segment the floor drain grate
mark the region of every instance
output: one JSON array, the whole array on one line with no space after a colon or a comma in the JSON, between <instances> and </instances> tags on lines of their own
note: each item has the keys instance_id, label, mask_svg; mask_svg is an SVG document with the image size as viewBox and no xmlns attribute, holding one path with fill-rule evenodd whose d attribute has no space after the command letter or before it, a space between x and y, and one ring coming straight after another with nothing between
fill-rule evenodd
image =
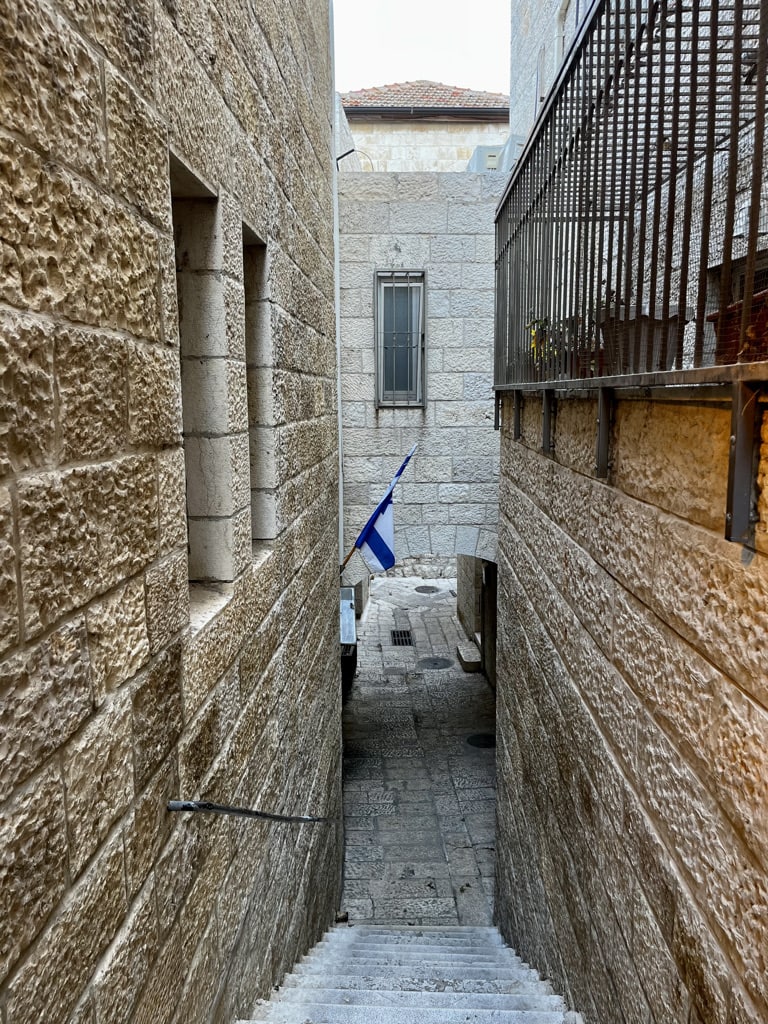
<instances>
[{"instance_id":1,"label":"floor drain grate","mask_svg":"<svg viewBox=\"0 0 768 1024\"><path fill-rule=\"evenodd\" d=\"M419 660L417 667L421 669L436 670L451 668L454 664L454 663L451 659L442 657L429 657Z\"/></svg>"},{"instance_id":2,"label":"floor drain grate","mask_svg":"<svg viewBox=\"0 0 768 1024\"><path fill-rule=\"evenodd\" d=\"M405 647L406 646L413 646L412 634L410 629L397 629L395 630L391 630L391 641L393 646Z\"/></svg>"},{"instance_id":3,"label":"floor drain grate","mask_svg":"<svg viewBox=\"0 0 768 1024\"><path fill-rule=\"evenodd\" d=\"M428 585L420 585L415 588L416 592L422 594L433 594L438 592L438 588L434 586Z\"/></svg>"},{"instance_id":4,"label":"floor drain grate","mask_svg":"<svg viewBox=\"0 0 768 1024\"><path fill-rule=\"evenodd\" d=\"M467 744L471 745L478 748L494 748L496 745L495 735L490 733L471 734L466 740Z\"/></svg>"}]
</instances>

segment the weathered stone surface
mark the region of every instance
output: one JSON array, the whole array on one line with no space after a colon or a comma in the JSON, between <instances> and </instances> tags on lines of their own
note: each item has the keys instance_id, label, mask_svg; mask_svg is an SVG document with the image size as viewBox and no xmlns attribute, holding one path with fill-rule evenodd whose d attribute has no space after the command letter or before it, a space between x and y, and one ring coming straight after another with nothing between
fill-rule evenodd
<instances>
[{"instance_id":1,"label":"weathered stone surface","mask_svg":"<svg viewBox=\"0 0 768 1024\"><path fill-rule=\"evenodd\" d=\"M0 88L6 128L32 138L43 151L52 153L55 158L97 177L105 172L105 132L102 114L103 94L100 63L60 16L27 0L21 1L0 13ZM62 89L60 83L65 80L71 81L71 88Z\"/></svg>"},{"instance_id":2,"label":"weathered stone surface","mask_svg":"<svg viewBox=\"0 0 768 1024\"><path fill-rule=\"evenodd\" d=\"M17 575L17 563L14 539L14 516L9 491L0 487L0 654L17 643L19 638L19 597Z\"/></svg>"},{"instance_id":3,"label":"weathered stone surface","mask_svg":"<svg viewBox=\"0 0 768 1024\"><path fill-rule=\"evenodd\" d=\"M138 446L145 445L160 447L174 446L180 442L181 420L180 365L175 351L144 345L131 345L129 356L129 422L131 443Z\"/></svg>"},{"instance_id":4,"label":"weathered stone surface","mask_svg":"<svg viewBox=\"0 0 768 1024\"><path fill-rule=\"evenodd\" d=\"M152 653L156 653L168 644L176 633L189 623L189 593L186 552L183 551L168 557L150 569L146 575L146 593L147 623Z\"/></svg>"},{"instance_id":5,"label":"weathered stone surface","mask_svg":"<svg viewBox=\"0 0 768 1024\"><path fill-rule=\"evenodd\" d=\"M121 196L136 207L145 216L166 229L170 229L170 211L168 183L168 149L167 132L155 113L142 101L134 90L110 70L106 75L106 107L109 159L112 185Z\"/></svg>"},{"instance_id":6,"label":"weathered stone surface","mask_svg":"<svg viewBox=\"0 0 768 1024\"><path fill-rule=\"evenodd\" d=\"M615 432L614 471L616 485L628 493L684 518L716 530L723 529L727 483L730 427L730 410L655 403L625 402L619 404Z\"/></svg>"},{"instance_id":7,"label":"weathered stone surface","mask_svg":"<svg viewBox=\"0 0 768 1024\"><path fill-rule=\"evenodd\" d=\"M42 1019L65 1021L70 1010L78 1000L101 954L115 935L126 910L122 842L119 836L101 855L79 882L53 923L12 981L8 995L8 1019L15 1024L34 1024Z\"/></svg>"},{"instance_id":8,"label":"weathered stone surface","mask_svg":"<svg viewBox=\"0 0 768 1024\"><path fill-rule=\"evenodd\" d=\"M625 677L636 690L652 714L665 728L704 780L715 797L762 861L768 860L768 825L761 810L768 800L768 793L763 764L763 753L768 747L768 717L759 705L731 682L652 613L624 594L620 594L615 609L616 618L614 658ZM647 658L648 651L654 651L653 662Z\"/></svg>"},{"instance_id":9,"label":"weathered stone surface","mask_svg":"<svg viewBox=\"0 0 768 1024\"><path fill-rule=\"evenodd\" d=\"M66 860L67 852L64 795L58 770L51 767L40 776L34 788L4 807L0 814L0 975L7 976L8 970L40 930L46 919L63 895L67 884Z\"/></svg>"},{"instance_id":10,"label":"weathered stone surface","mask_svg":"<svg viewBox=\"0 0 768 1024\"><path fill-rule=\"evenodd\" d=\"M146 986L140 996L134 1012L133 1020L138 1024L168 1024L176 1010L185 974L185 967L181 951L180 928L175 928L167 938L154 964Z\"/></svg>"},{"instance_id":11,"label":"weathered stone surface","mask_svg":"<svg viewBox=\"0 0 768 1024\"><path fill-rule=\"evenodd\" d=\"M499 805L497 904L506 933L548 971L562 959L578 1007L601 1021L636 1020L645 1000L659 1020L719 1022L727 1018L730 982L745 988L755 1006L765 1006L765 938L768 897L765 875L764 754L767 727L759 634L763 618L764 567L760 555L743 555L706 530L663 513L666 506L687 518L702 518L701 505L678 507L673 483L631 472L634 458L665 460L678 472L720 483L721 453L689 439L687 462L667 453L672 420L656 408L644 418L633 405L615 443L629 446L622 492L588 478L585 416L561 400L555 438L570 454L557 465L511 440L507 402L502 446L498 720L500 793L510 793ZM568 849L574 872L562 889L561 848ZM557 908L550 921L540 906L556 907L567 892L569 926ZM630 957L612 955L622 942L628 942ZM575 693L588 704L589 716L573 699ZM707 418L689 417L704 431Z\"/></svg>"},{"instance_id":12,"label":"weathered stone surface","mask_svg":"<svg viewBox=\"0 0 768 1024\"><path fill-rule=\"evenodd\" d=\"M180 653L178 644L156 657L147 671L146 677L133 694L133 734L136 788L141 790L180 735L182 723L180 676Z\"/></svg>"},{"instance_id":13,"label":"weathered stone surface","mask_svg":"<svg viewBox=\"0 0 768 1024\"><path fill-rule=\"evenodd\" d=\"M63 755L63 761L70 854L70 868L73 878L77 876L108 833L113 822L122 815L133 797L133 770L131 740L131 715L130 700L126 697L105 705L68 746Z\"/></svg>"},{"instance_id":14,"label":"weathered stone surface","mask_svg":"<svg viewBox=\"0 0 768 1024\"><path fill-rule=\"evenodd\" d=\"M83 32L103 49L117 66L129 72L147 86L151 85L155 56L152 34L152 6L149 0L136 0L130 3L112 3L107 0L73 0L69 9L73 18L81 27Z\"/></svg>"},{"instance_id":15,"label":"weathered stone surface","mask_svg":"<svg viewBox=\"0 0 768 1024\"><path fill-rule=\"evenodd\" d=\"M157 464L158 472L159 552L163 554L182 545L186 546L186 501L184 453L181 448L170 452L165 452L158 456Z\"/></svg>"},{"instance_id":16,"label":"weathered stone surface","mask_svg":"<svg viewBox=\"0 0 768 1024\"><path fill-rule=\"evenodd\" d=\"M132 898L142 886L163 845L169 836L174 823L173 816L167 812L167 802L171 799L177 799L180 795L176 760L173 754L164 761L142 793L138 795L132 810L128 814L124 831L127 881L129 894Z\"/></svg>"},{"instance_id":17,"label":"weathered stone surface","mask_svg":"<svg viewBox=\"0 0 768 1024\"><path fill-rule=\"evenodd\" d=\"M38 644L8 659L3 666L3 681L0 687L0 724L4 742L0 746L0 800L5 800L14 785L22 781L34 771L80 727L92 710L90 671L82 621L75 621L54 632Z\"/></svg>"},{"instance_id":18,"label":"weathered stone surface","mask_svg":"<svg viewBox=\"0 0 768 1024\"><path fill-rule=\"evenodd\" d=\"M129 1019L135 1002L145 983L158 950L159 942L154 885L151 880L136 899L105 964L99 969L93 984L94 998L99 1024L120 1024Z\"/></svg>"},{"instance_id":19,"label":"weathered stone surface","mask_svg":"<svg viewBox=\"0 0 768 1024\"><path fill-rule=\"evenodd\" d=\"M81 605L97 593L109 588L155 555L157 539L157 506L155 468L152 458L140 455L100 467L79 469L27 478L19 486L22 586L25 625L28 635L34 635L65 612Z\"/></svg>"},{"instance_id":20,"label":"weathered stone surface","mask_svg":"<svg viewBox=\"0 0 768 1024\"><path fill-rule=\"evenodd\" d=\"M55 438L55 423L53 413L53 326L4 312L0 315L0 364L2 371L0 378L0 475L45 464L52 458Z\"/></svg>"},{"instance_id":21,"label":"weathered stone surface","mask_svg":"<svg viewBox=\"0 0 768 1024\"><path fill-rule=\"evenodd\" d=\"M146 616L144 585L140 579L131 581L100 601L90 604L87 614L88 643L96 703L101 703L107 695L133 676L147 663L150 653Z\"/></svg>"},{"instance_id":22,"label":"weathered stone surface","mask_svg":"<svg viewBox=\"0 0 768 1024\"><path fill-rule=\"evenodd\" d=\"M670 517L661 517L656 542L656 568L651 605L658 614L681 632L691 643L765 705L767 698L768 650L761 640L768 629L768 564L763 556L742 556L741 549L699 528L690 526Z\"/></svg>"},{"instance_id":23,"label":"weathered stone surface","mask_svg":"<svg viewBox=\"0 0 768 1024\"><path fill-rule=\"evenodd\" d=\"M56 381L59 404L59 421L61 425L61 456L64 461L95 459L116 454L127 445L127 349L122 339L105 337L69 329L60 333L56 342Z\"/></svg>"},{"instance_id":24,"label":"weathered stone surface","mask_svg":"<svg viewBox=\"0 0 768 1024\"><path fill-rule=\"evenodd\" d=\"M3 276L0 285L0 297L13 306L64 315L78 322L130 331L137 336L153 338L158 334L157 241L155 234L120 205L57 166L45 163L38 155L15 141L0 140L0 229L5 242Z\"/></svg>"}]
</instances>

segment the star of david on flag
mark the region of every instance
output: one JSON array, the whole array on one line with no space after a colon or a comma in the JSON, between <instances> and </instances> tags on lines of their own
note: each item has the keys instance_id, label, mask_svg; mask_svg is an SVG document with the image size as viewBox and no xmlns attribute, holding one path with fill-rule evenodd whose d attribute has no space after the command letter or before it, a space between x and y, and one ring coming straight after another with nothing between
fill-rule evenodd
<instances>
[{"instance_id":1,"label":"star of david on flag","mask_svg":"<svg viewBox=\"0 0 768 1024\"><path fill-rule=\"evenodd\" d=\"M384 496L363 528L354 544L354 548L359 549L362 556L371 572L379 572L387 570L395 564L393 502L393 491L418 445L414 445L393 478Z\"/></svg>"}]
</instances>

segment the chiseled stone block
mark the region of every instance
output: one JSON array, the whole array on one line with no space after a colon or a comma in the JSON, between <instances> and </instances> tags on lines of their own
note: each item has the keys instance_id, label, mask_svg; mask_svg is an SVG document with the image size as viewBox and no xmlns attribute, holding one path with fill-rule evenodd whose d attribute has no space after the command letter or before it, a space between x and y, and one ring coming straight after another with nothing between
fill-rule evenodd
<instances>
[{"instance_id":1,"label":"chiseled stone block","mask_svg":"<svg viewBox=\"0 0 768 1024\"><path fill-rule=\"evenodd\" d=\"M0 316L0 364L4 369L0 382L0 473L4 476L9 473L43 465L53 457L56 424L53 414L53 375L54 331L52 325L19 315L3 312Z\"/></svg>"},{"instance_id":2,"label":"chiseled stone block","mask_svg":"<svg viewBox=\"0 0 768 1024\"><path fill-rule=\"evenodd\" d=\"M41 773L34 786L0 811L0 972L4 978L22 952L39 932L49 915L61 898L67 886L67 850L64 796L58 768L52 767Z\"/></svg>"},{"instance_id":3,"label":"chiseled stone block","mask_svg":"<svg viewBox=\"0 0 768 1024\"><path fill-rule=\"evenodd\" d=\"M704 530L668 516L660 516L655 550L656 560L652 592L648 603L663 618L680 631L690 643L763 703L768 699L768 649L762 640L768 616L768 562L761 554L744 559L742 549Z\"/></svg>"},{"instance_id":4,"label":"chiseled stone block","mask_svg":"<svg viewBox=\"0 0 768 1024\"><path fill-rule=\"evenodd\" d=\"M0 718L4 740L0 757L0 801L7 797L13 785L22 781L34 771L78 729L92 711L91 680L82 621L75 621L62 627L34 646L9 658L4 664Z\"/></svg>"},{"instance_id":5,"label":"chiseled stone block","mask_svg":"<svg viewBox=\"0 0 768 1024\"><path fill-rule=\"evenodd\" d=\"M628 493L681 517L718 531L723 528L728 474L729 440L731 429L730 410L660 403L622 402L617 408L614 449L614 469L616 485Z\"/></svg>"},{"instance_id":6,"label":"chiseled stone block","mask_svg":"<svg viewBox=\"0 0 768 1024\"><path fill-rule=\"evenodd\" d=\"M110 950L107 961L100 969L94 987L94 1000L99 1024L120 1024L125 1018L125 1013L132 1007L151 972L151 967L159 948L159 938L155 899L154 882L151 880L134 901L127 917L118 934L114 948Z\"/></svg>"},{"instance_id":7,"label":"chiseled stone block","mask_svg":"<svg viewBox=\"0 0 768 1024\"><path fill-rule=\"evenodd\" d=\"M53 153L54 158L98 179L104 175L106 164L105 128L102 114L104 99L101 62L61 17L48 8L41 8L30 0L22 0L0 12L0 65L3 69L4 125L9 130L33 139L42 150ZM66 80L75 68L77 88L63 89L60 83Z\"/></svg>"},{"instance_id":8,"label":"chiseled stone block","mask_svg":"<svg viewBox=\"0 0 768 1024\"><path fill-rule=\"evenodd\" d=\"M63 773L67 804L67 818L70 854L70 867L73 877L77 876L108 833L113 822L122 815L133 797L132 741L130 701L126 696L105 705L68 745L63 754Z\"/></svg>"},{"instance_id":9,"label":"chiseled stone block","mask_svg":"<svg viewBox=\"0 0 768 1024\"><path fill-rule=\"evenodd\" d=\"M142 580L130 581L101 600L90 605L86 614L88 644L95 701L98 705L103 702L107 695L133 676L145 665L150 656L145 599L145 590Z\"/></svg>"},{"instance_id":10,"label":"chiseled stone block","mask_svg":"<svg viewBox=\"0 0 768 1024\"><path fill-rule=\"evenodd\" d=\"M128 331L137 336L155 339L159 328L157 280L159 263L156 232L132 213L56 164L46 164L43 159L16 141L1 140L0 145L0 228L7 243L8 262L0 288L0 296L9 304L47 313L60 313L78 322ZM19 217L20 205L24 208L24 217Z\"/></svg>"},{"instance_id":11,"label":"chiseled stone block","mask_svg":"<svg viewBox=\"0 0 768 1024\"><path fill-rule=\"evenodd\" d=\"M7 1009L9 1019L20 1024L32 1024L46 1018L66 1017L77 1002L101 955L117 932L126 911L122 836L118 835L99 856L82 877L50 927L13 978L8 993Z\"/></svg>"},{"instance_id":12,"label":"chiseled stone block","mask_svg":"<svg viewBox=\"0 0 768 1024\"><path fill-rule=\"evenodd\" d=\"M133 741L136 791L141 790L178 739L182 729L181 670L180 648L177 644L156 657L147 670L145 677L135 690L132 697L133 717Z\"/></svg>"},{"instance_id":13,"label":"chiseled stone block","mask_svg":"<svg viewBox=\"0 0 768 1024\"><path fill-rule=\"evenodd\" d=\"M146 574L146 628L152 653L155 654L169 644L176 633L185 628L189 621L189 590L186 551L180 551L169 556L150 568Z\"/></svg>"},{"instance_id":14,"label":"chiseled stone block","mask_svg":"<svg viewBox=\"0 0 768 1024\"><path fill-rule=\"evenodd\" d=\"M124 80L108 68L106 74L106 112L110 176L114 190L140 211L142 215L166 230L170 230L170 206L168 200L168 144L167 131L156 114Z\"/></svg>"},{"instance_id":15,"label":"chiseled stone block","mask_svg":"<svg viewBox=\"0 0 768 1024\"><path fill-rule=\"evenodd\" d=\"M159 539L158 543L159 553L164 554L173 549L182 545L186 546L187 533L186 518L186 481L183 449L180 447L171 451L160 453L157 458L158 490Z\"/></svg>"},{"instance_id":16,"label":"chiseled stone block","mask_svg":"<svg viewBox=\"0 0 768 1024\"><path fill-rule=\"evenodd\" d=\"M130 437L133 444L166 447L178 444L181 436L182 419L179 360L175 351L160 347L135 344L129 349L129 383L130 405L129 413Z\"/></svg>"},{"instance_id":17,"label":"chiseled stone block","mask_svg":"<svg viewBox=\"0 0 768 1024\"><path fill-rule=\"evenodd\" d=\"M14 514L9 492L4 488L0 488L0 654L17 643L19 638L19 595L17 577L17 561L14 538Z\"/></svg>"},{"instance_id":18,"label":"chiseled stone block","mask_svg":"<svg viewBox=\"0 0 768 1024\"><path fill-rule=\"evenodd\" d=\"M56 344L56 383L59 402L59 419L61 438L61 453L63 461L93 460L118 454L128 443L128 365L130 348L120 339L65 328L58 333Z\"/></svg>"}]
</instances>

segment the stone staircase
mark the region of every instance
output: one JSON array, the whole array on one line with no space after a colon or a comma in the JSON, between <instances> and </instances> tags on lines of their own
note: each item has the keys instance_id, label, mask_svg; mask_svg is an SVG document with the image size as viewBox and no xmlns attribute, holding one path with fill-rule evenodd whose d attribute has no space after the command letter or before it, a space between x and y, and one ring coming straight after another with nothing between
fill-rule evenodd
<instances>
[{"instance_id":1,"label":"stone staircase","mask_svg":"<svg viewBox=\"0 0 768 1024\"><path fill-rule=\"evenodd\" d=\"M341 925L331 930L297 966L270 1001L258 1004L251 1020L282 1024L475 1024L580 1024L581 1016L567 1011L563 1000L504 944L497 930L491 927L397 927Z\"/></svg>"}]
</instances>

